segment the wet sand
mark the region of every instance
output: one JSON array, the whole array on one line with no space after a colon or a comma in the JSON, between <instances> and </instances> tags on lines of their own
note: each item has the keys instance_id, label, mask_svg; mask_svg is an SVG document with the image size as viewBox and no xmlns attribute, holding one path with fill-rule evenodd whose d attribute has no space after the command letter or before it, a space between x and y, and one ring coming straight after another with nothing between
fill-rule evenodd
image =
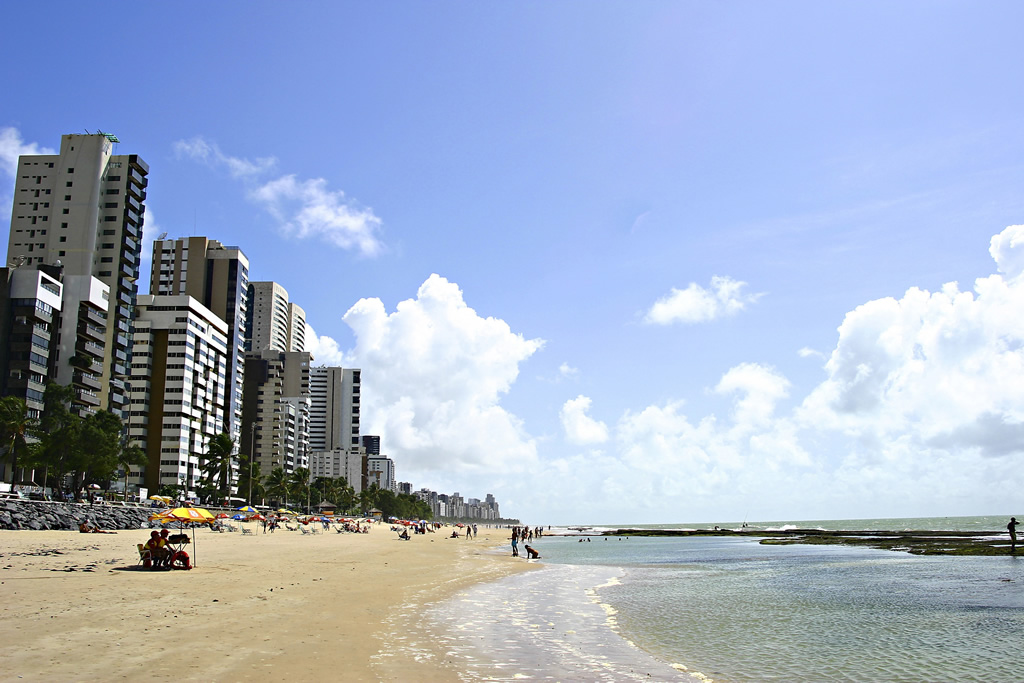
<instances>
[{"instance_id":1,"label":"wet sand","mask_svg":"<svg viewBox=\"0 0 1024 683\"><path fill-rule=\"evenodd\" d=\"M144 679L155 680L238 681L274 679L372 681L458 681L455 671L445 666L441 643L431 657L406 657L388 641L396 623L413 618L426 604L442 600L471 583L494 580L536 565L492 552L507 537L507 531L480 529L479 539L447 539L442 531L400 542L387 526L375 526L370 534L303 534L281 530L274 534L214 533L205 529L195 530L196 544L188 548L197 566L189 571L150 571L137 568L137 546L149 538L149 530L120 531L115 535L54 531L0 531L0 654L5 680L46 681Z\"/></svg>"}]
</instances>

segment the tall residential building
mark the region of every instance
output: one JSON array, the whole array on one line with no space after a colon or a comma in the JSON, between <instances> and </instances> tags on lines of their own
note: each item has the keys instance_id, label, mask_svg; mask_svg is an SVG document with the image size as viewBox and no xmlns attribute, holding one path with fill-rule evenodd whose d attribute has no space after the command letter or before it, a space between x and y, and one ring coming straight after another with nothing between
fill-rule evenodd
<instances>
[{"instance_id":1,"label":"tall residential building","mask_svg":"<svg viewBox=\"0 0 1024 683\"><path fill-rule=\"evenodd\" d=\"M190 237L171 240L157 239L153 245L150 293L156 295L188 294L227 323L229 354L227 372L228 392L226 396L224 432L229 434L236 444L240 444L244 363L245 333L249 293L248 260L239 247L227 246L205 237Z\"/></svg>"},{"instance_id":2,"label":"tall residential building","mask_svg":"<svg viewBox=\"0 0 1024 683\"><path fill-rule=\"evenodd\" d=\"M380 436L376 435L363 435L360 440L368 455L380 455Z\"/></svg>"},{"instance_id":3,"label":"tall residential building","mask_svg":"<svg viewBox=\"0 0 1024 683\"><path fill-rule=\"evenodd\" d=\"M249 282L249 302L245 351L257 352L270 349L279 351L300 352L305 351L305 313L302 308L289 301L288 294L284 287L275 282Z\"/></svg>"},{"instance_id":4,"label":"tall residential building","mask_svg":"<svg viewBox=\"0 0 1024 683\"><path fill-rule=\"evenodd\" d=\"M183 486L189 494L194 494L210 439L223 432L225 397L227 392L228 330L223 320L189 295L160 296L142 295L138 299L131 380L131 408L129 416L129 439L144 446L148 459L142 479L145 486L154 493L162 485Z\"/></svg>"},{"instance_id":5,"label":"tall residential building","mask_svg":"<svg viewBox=\"0 0 1024 683\"><path fill-rule=\"evenodd\" d=\"M310 384L309 374L312 357L309 353L264 350L246 354L243 391L243 424L247 426L242 431L240 453L254 454L263 474L268 474L277 466L289 473L300 467L308 467L309 436Z\"/></svg>"},{"instance_id":6,"label":"tall residential building","mask_svg":"<svg viewBox=\"0 0 1024 683\"><path fill-rule=\"evenodd\" d=\"M0 336L4 341L4 353L0 353L0 388L3 396L14 396L24 399L30 415L38 417L43 408L43 393L47 382L55 379L58 356L58 340L63 300L63 284L59 278L59 273L51 271L46 267L38 268L0 268L0 280L4 284L0 291Z\"/></svg>"},{"instance_id":7,"label":"tall residential building","mask_svg":"<svg viewBox=\"0 0 1024 683\"><path fill-rule=\"evenodd\" d=\"M331 451L311 451L309 468L311 478L315 479L319 477L334 478L344 477L348 485L352 486L355 493L363 491L362 483L365 460L365 453L360 449L338 449Z\"/></svg>"},{"instance_id":8,"label":"tall residential building","mask_svg":"<svg viewBox=\"0 0 1024 683\"><path fill-rule=\"evenodd\" d=\"M321 366L310 369L310 449L317 451L331 451L339 449L357 449L360 445L360 410L361 370Z\"/></svg>"},{"instance_id":9,"label":"tall residential building","mask_svg":"<svg viewBox=\"0 0 1024 683\"><path fill-rule=\"evenodd\" d=\"M396 489L397 484L395 476L395 468L393 460L386 456L368 456L366 459L366 484L367 488L375 484L381 489L385 489L394 492Z\"/></svg>"},{"instance_id":10,"label":"tall residential building","mask_svg":"<svg viewBox=\"0 0 1024 683\"><path fill-rule=\"evenodd\" d=\"M26 155L19 157L8 247L8 261L30 266L41 264L63 266L64 276L95 276L108 287L107 313L98 407L124 415L127 393L124 382L130 366L133 310L135 303L149 166L137 155L115 155L113 146L119 142L113 134L94 133L62 135L60 153L53 155ZM60 364L70 363L70 359L60 358Z\"/></svg>"}]
</instances>

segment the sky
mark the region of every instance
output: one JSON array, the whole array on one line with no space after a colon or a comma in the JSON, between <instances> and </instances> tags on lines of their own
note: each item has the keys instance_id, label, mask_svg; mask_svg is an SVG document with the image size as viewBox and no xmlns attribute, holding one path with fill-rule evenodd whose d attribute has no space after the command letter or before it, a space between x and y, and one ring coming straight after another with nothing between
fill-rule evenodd
<instances>
[{"instance_id":1,"label":"sky","mask_svg":"<svg viewBox=\"0 0 1024 683\"><path fill-rule=\"evenodd\" d=\"M102 130L119 136L118 154L137 153L150 165L144 252L156 235L204 235L244 250L253 280L276 280L306 312L314 363L362 369L364 433L380 435L400 481L466 497L497 496L503 514L534 524L627 524L1022 514L1024 501L1024 68L1018 42L1024 7L1014 2L445 2L14 3L5 8L0 81L0 205L11 205L17 155L57 150L62 134Z\"/></svg>"}]
</instances>

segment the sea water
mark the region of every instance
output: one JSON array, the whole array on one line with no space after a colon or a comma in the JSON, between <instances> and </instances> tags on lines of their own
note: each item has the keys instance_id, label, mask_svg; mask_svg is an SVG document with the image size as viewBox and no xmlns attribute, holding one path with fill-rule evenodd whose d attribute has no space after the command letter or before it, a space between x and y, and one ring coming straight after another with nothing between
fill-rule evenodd
<instances>
[{"instance_id":1,"label":"sea water","mask_svg":"<svg viewBox=\"0 0 1024 683\"><path fill-rule=\"evenodd\" d=\"M546 536L530 543L541 552L544 569L473 587L427 610L423 628L443 635L447 659L465 680L686 680L692 677L724 682L773 681L1018 681L1024 679L1024 557L917 556L892 551L817 545L761 546L756 537L606 537ZM997 531L1005 518L946 518L935 520L870 520L799 522L791 526L843 529L947 529ZM789 522L766 522L748 526L781 528Z\"/></svg>"}]
</instances>

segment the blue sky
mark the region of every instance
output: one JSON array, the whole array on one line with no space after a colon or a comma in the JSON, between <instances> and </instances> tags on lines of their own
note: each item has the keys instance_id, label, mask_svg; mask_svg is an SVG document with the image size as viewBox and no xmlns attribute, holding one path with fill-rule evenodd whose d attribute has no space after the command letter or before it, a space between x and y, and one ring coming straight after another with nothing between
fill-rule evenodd
<instances>
[{"instance_id":1,"label":"blue sky","mask_svg":"<svg viewBox=\"0 0 1024 683\"><path fill-rule=\"evenodd\" d=\"M10 66L0 76L0 202L10 205L16 154L59 147L60 134L100 129L119 135L119 153L138 153L151 165L146 234L207 235L245 250L254 280L278 280L307 312L317 361L363 368L366 431L379 434L403 481L475 497L494 492L506 513L535 524L718 521L1019 513L1024 443L1024 282L1018 282L1024 224L1024 96L1018 31L1024 12L1016 3L685 3L681 2L397 3L248 3L188 5L19 3L7 8L1 52Z\"/></svg>"}]
</instances>

